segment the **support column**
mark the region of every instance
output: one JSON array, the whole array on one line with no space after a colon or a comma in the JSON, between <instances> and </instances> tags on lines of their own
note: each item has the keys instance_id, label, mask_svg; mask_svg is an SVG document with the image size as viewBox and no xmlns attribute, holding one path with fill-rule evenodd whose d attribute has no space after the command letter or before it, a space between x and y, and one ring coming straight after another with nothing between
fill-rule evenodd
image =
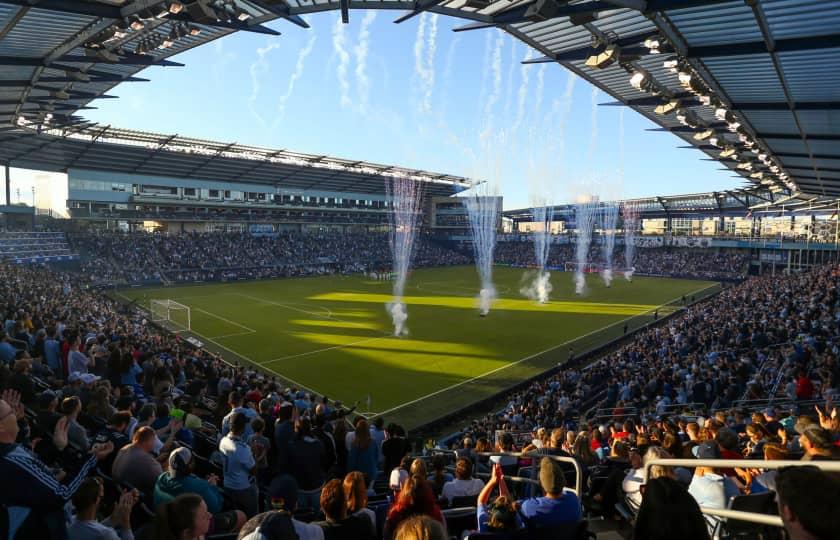
<instances>
[{"instance_id":1,"label":"support column","mask_svg":"<svg viewBox=\"0 0 840 540\"><path fill-rule=\"evenodd\" d=\"M11 202L10 178L10 166L7 162L5 165L5 204L10 206Z\"/></svg>"}]
</instances>

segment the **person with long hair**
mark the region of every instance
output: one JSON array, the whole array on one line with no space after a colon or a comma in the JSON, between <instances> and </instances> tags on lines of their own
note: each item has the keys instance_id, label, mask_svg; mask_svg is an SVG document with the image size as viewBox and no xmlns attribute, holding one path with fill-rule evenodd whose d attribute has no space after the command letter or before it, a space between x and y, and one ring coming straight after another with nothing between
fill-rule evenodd
<instances>
[{"instance_id":1,"label":"person with long hair","mask_svg":"<svg viewBox=\"0 0 840 540\"><path fill-rule=\"evenodd\" d=\"M342 481L338 479L333 479L326 483L321 491L320 500L321 509L326 519L316 524L322 528L325 540L372 540L376 537L372 532L367 519L363 517L354 515L348 515L348 508Z\"/></svg>"},{"instance_id":2,"label":"person with long hair","mask_svg":"<svg viewBox=\"0 0 840 540\"><path fill-rule=\"evenodd\" d=\"M428 479L431 483L435 496L439 498L440 497L445 484L453 480L453 476L445 470L446 465L443 456L437 453L432 459L433 472L428 477Z\"/></svg>"},{"instance_id":3,"label":"person with long hair","mask_svg":"<svg viewBox=\"0 0 840 540\"><path fill-rule=\"evenodd\" d=\"M370 485L373 485L376 479L378 471L378 449L371 436L368 424L366 420L362 419L357 422L355 429L355 435L350 446L347 463L347 472L359 471L365 475Z\"/></svg>"},{"instance_id":4,"label":"person with long hair","mask_svg":"<svg viewBox=\"0 0 840 540\"><path fill-rule=\"evenodd\" d=\"M572 449L572 456L582 465L584 469L596 465L599 461L597 456L592 449L588 433L585 431L581 431L576 437Z\"/></svg>"},{"instance_id":5,"label":"person with long hair","mask_svg":"<svg viewBox=\"0 0 840 540\"><path fill-rule=\"evenodd\" d=\"M424 477L417 475L411 475L402 489L396 502L389 510L384 529L384 540L393 540L394 534L401 522L414 515L426 515L441 523L445 528L445 523L442 512L434 499L432 488Z\"/></svg>"},{"instance_id":6,"label":"person with long hair","mask_svg":"<svg viewBox=\"0 0 840 540\"><path fill-rule=\"evenodd\" d=\"M683 540L709 540L708 529L697 502L676 480L667 476L652 479L647 482L633 533L633 540L672 540L676 538Z\"/></svg>"},{"instance_id":7,"label":"person with long hair","mask_svg":"<svg viewBox=\"0 0 840 540\"><path fill-rule=\"evenodd\" d=\"M367 508L367 488L365 484L364 477L362 473L358 471L354 471L347 474L343 481L343 485L344 493L347 504L347 511L348 515L365 517L369 520L373 536L376 535L376 515L371 509Z\"/></svg>"},{"instance_id":8,"label":"person with long hair","mask_svg":"<svg viewBox=\"0 0 840 540\"><path fill-rule=\"evenodd\" d=\"M155 517L154 528L154 540L203 540L210 528L211 516L202 497L195 494L184 494L177 497L172 501L159 506Z\"/></svg>"},{"instance_id":9,"label":"person with long hair","mask_svg":"<svg viewBox=\"0 0 840 540\"><path fill-rule=\"evenodd\" d=\"M409 518L402 522L395 533L395 540L447 540L446 529L438 522L427 516L421 516L417 515Z\"/></svg>"}]
</instances>

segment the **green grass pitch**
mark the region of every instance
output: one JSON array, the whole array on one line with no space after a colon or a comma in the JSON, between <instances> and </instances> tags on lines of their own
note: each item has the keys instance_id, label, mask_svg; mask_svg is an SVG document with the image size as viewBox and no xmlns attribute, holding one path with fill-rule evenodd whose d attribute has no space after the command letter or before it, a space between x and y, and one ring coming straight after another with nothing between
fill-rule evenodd
<instances>
[{"instance_id":1,"label":"green grass pitch","mask_svg":"<svg viewBox=\"0 0 840 540\"><path fill-rule=\"evenodd\" d=\"M554 288L550 304L540 305L520 295L524 270L497 266L494 276L499 297L488 317L479 317L476 304L478 281L473 266L414 270L409 278L406 295L410 336L395 338L385 305L391 298L392 283L371 280L360 275L271 280L122 290L119 294L148 305L150 299L169 299L190 306L193 334L211 348L270 370L292 384L350 403L361 400L360 410L371 416L378 414L411 428L486 397L566 360L570 345L579 353L622 333L625 320L631 329L648 322L657 308L661 316L674 308L683 295L705 294L717 287L714 282L638 277L631 282L616 278L611 288L605 287L599 275L588 275L588 293L576 297L571 274L558 272L551 275Z\"/></svg>"}]
</instances>

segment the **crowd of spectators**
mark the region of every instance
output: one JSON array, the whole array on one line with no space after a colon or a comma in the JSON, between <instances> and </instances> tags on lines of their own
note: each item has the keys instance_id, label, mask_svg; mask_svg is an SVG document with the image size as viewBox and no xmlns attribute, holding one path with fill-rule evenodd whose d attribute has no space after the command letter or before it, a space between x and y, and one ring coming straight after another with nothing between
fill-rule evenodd
<instances>
[{"instance_id":1,"label":"crowd of spectators","mask_svg":"<svg viewBox=\"0 0 840 540\"><path fill-rule=\"evenodd\" d=\"M681 314L628 338L628 344L583 368L569 350L569 367L514 394L503 411L467 425L455 448L458 458L451 473L442 457L410 460L411 446L402 427L376 419L372 425L338 402L284 385L261 372L233 365L147 323L142 313L134 312L81 285L76 277L46 268L0 264L4 324L0 348L0 474L12 489L0 490L6 536L11 539L46 538L202 538L207 534L236 533L244 539L386 539L443 538L442 530L458 536L462 524L444 509L470 500L478 508L467 528L496 531L577 524L585 511L614 517L617 502L636 514L637 538L666 538L674 515L663 508L669 503L699 515L698 507L722 507L736 494L777 491L783 520L795 538L830 538L839 528L830 509L817 520L809 509L826 509L840 500L836 479L809 469L771 473L749 458L837 459L840 419L832 401L840 372L840 300L836 267L821 267L804 274L754 278L725 290L712 301L689 306ZM725 469L702 467L655 470L643 495L641 472L644 461L664 456L745 459L744 467ZM482 454L494 450L573 456L585 470L585 489L576 494L563 489L573 481L562 464L552 460ZM778 397L785 407L769 405L758 414L748 414L737 402L741 397ZM543 495L509 484L522 466L528 466ZM585 416L588 409L602 409L603 415ZM816 493L801 486L821 486Z\"/></svg>"},{"instance_id":2,"label":"crowd of spectators","mask_svg":"<svg viewBox=\"0 0 840 540\"><path fill-rule=\"evenodd\" d=\"M390 268L391 253L388 234L383 233L285 232L269 235L220 232L170 235L154 233L118 233L100 232L71 234L69 238L74 248L86 257L81 271L94 283L136 283L165 280L174 281L200 281L283 277L372 271ZM440 266L470 263L469 258L420 236L417 242L413 262L413 266Z\"/></svg>"},{"instance_id":3,"label":"crowd of spectators","mask_svg":"<svg viewBox=\"0 0 840 540\"><path fill-rule=\"evenodd\" d=\"M731 250L720 250L711 248L639 247L635 251L635 257L632 265L635 273L699 279L736 280L746 277L749 260L749 253L745 251ZM520 267L532 267L536 266L534 244L528 241L507 241L496 244L495 259L497 263ZM576 264L575 244L551 244L546 265L552 268L565 268L567 263ZM595 267L602 268L605 264L605 257L601 245L592 245L588 251L587 261ZM629 266L625 263L623 246L616 246L613 256L613 269L624 270Z\"/></svg>"}]
</instances>

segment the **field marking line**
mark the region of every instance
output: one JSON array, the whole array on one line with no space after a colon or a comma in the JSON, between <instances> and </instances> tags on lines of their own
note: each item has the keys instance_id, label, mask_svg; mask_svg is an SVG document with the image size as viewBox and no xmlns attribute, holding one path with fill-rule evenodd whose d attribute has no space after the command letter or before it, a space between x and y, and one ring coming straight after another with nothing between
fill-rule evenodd
<instances>
[{"instance_id":1,"label":"field marking line","mask_svg":"<svg viewBox=\"0 0 840 540\"><path fill-rule=\"evenodd\" d=\"M656 308L642 312L620 320L569 340L505 365L471 378L454 384L397 406L380 413L380 415L386 415L405 407L419 402L450 390L478 380L508 368L519 364L562 347L577 340L582 339L599 332L626 322L634 317L646 314L659 309L666 305L681 299L685 295L681 295L660 305ZM699 293L717 285L711 285L686 294L695 294Z\"/></svg>"},{"instance_id":2,"label":"field marking line","mask_svg":"<svg viewBox=\"0 0 840 540\"><path fill-rule=\"evenodd\" d=\"M305 310L300 308L294 307L294 305L286 304L249 295L242 293L229 293L231 294L249 299L255 301L261 302L296 311L310 315L327 319L334 320L338 322L352 323L352 321L346 321L333 317L333 313L330 309L325 307L320 309L324 309L329 313L327 314L319 313Z\"/></svg>"},{"instance_id":3,"label":"field marking line","mask_svg":"<svg viewBox=\"0 0 840 540\"><path fill-rule=\"evenodd\" d=\"M276 361L287 360L319 353L327 351L349 347L359 344L372 341L383 339L390 336L385 335L383 336L370 337L361 340L349 343L338 345L328 347L287 356L270 359L259 365L265 365Z\"/></svg>"},{"instance_id":4,"label":"field marking line","mask_svg":"<svg viewBox=\"0 0 840 540\"><path fill-rule=\"evenodd\" d=\"M192 309L200 312L223 321L232 325L237 326L247 331L246 333L257 333L257 331L251 328L236 322L220 316L206 310L196 307L188 306Z\"/></svg>"},{"instance_id":5,"label":"field marking line","mask_svg":"<svg viewBox=\"0 0 840 540\"><path fill-rule=\"evenodd\" d=\"M247 331L245 332L240 332L234 333L215 336L212 337L212 339L220 339L232 337L237 336L250 335L256 332Z\"/></svg>"}]
</instances>

